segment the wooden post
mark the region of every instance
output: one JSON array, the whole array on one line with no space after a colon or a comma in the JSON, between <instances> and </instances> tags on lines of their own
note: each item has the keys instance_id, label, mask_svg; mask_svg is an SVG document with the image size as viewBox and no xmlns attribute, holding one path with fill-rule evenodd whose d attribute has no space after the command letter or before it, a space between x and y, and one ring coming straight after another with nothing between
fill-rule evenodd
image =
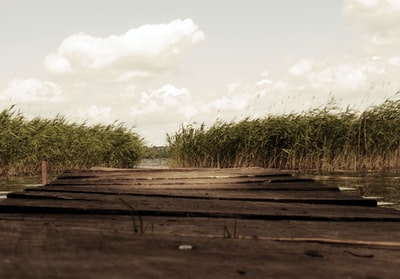
<instances>
[{"instance_id":1,"label":"wooden post","mask_svg":"<svg viewBox=\"0 0 400 279\"><path fill-rule=\"evenodd\" d=\"M47 161L43 160L42 159L41 166L41 170L42 180L42 184L44 187L47 183Z\"/></svg>"}]
</instances>

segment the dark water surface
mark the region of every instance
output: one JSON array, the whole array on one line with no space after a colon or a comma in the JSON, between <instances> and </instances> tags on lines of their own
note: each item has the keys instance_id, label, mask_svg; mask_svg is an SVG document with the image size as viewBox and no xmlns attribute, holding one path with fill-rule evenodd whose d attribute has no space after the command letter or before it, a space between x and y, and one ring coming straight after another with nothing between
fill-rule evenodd
<instances>
[{"instance_id":1,"label":"dark water surface","mask_svg":"<svg viewBox=\"0 0 400 279\"><path fill-rule=\"evenodd\" d=\"M335 186L346 192L350 192L366 198L376 199L379 206L383 206L393 208L400 210L400 173L376 173L366 172L362 173L358 172L337 172L335 173L324 174L316 173L297 173L296 176L306 178L311 178L321 182L329 186ZM28 187L36 187L41 185L41 176L36 176L34 177L11 177L13 178L0 177L0 200L6 198L7 192L20 191Z\"/></svg>"},{"instance_id":2,"label":"dark water surface","mask_svg":"<svg viewBox=\"0 0 400 279\"><path fill-rule=\"evenodd\" d=\"M311 173L300 173L295 175L297 176L307 178L312 178L325 184L326 185L339 187L342 191L354 193L362 197L374 199L378 201L378 206L381 206L393 208L400 210L400 173L386 173L364 172L336 172L334 173L325 174Z\"/></svg>"},{"instance_id":3,"label":"dark water surface","mask_svg":"<svg viewBox=\"0 0 400 279\"><path fill-rule=\"evenodd\" d=\"M5 199L8 192L20 191L26 188L31 187L36 187L41 185L41 177L39 176L34 176L30 177L0 177L0 199Z\"/></svg>"}]
</instances>

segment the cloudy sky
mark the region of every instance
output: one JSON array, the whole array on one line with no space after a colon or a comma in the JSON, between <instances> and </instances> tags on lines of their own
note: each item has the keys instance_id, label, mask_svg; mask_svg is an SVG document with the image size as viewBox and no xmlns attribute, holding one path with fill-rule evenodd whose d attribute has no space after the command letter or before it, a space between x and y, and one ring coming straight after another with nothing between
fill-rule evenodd
<instances>
[{"instance_id":1,"label":"cloudy sky","mask_svg":"<svg viewBox=\"0 0 400 279\"><path fill-rule=\"evenodd\" d=\"M217 119L236 121L248 116L261 117L265 115L307 111L325 105L333 97L340 106L362 110L393 96L400 88L400 0L201 0L145 0L0 0L0 111L14 104L28 118L39 116L49 118L62 114L72 121L107 124L119 120L143 136L149 145L161 145L166 143L166 133L174 133L182 123L201 123L212 124Z\"/></svg>"}]
</instances>

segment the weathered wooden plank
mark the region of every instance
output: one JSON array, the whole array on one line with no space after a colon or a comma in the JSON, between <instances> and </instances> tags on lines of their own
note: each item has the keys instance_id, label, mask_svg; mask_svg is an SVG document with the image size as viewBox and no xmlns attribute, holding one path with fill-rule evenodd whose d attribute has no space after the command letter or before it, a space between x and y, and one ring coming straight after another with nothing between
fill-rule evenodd
<instances>
[{"instance_id":1,"label":"weathered wooden plank","mask_svg":"<svg viewBox=\"0 0 400 279\"><path fill-rule=\"evenodd\" d=\"M254 278L320 278L329 275L330 278L398 278L399 250L396 248L387 248L374 246L346 245L334 245L322 243L269 241L261 238L243 239L222 239L222 230L221 237L209 237L205 235L183 236L172 232L187 228L187 224L192 224L192 218L180 218L169 222L161 217L148 220L156 225L153 233L133 234L129 217L119 216L80 216L68 215L64 217L48 215L23 215L13 214L13 216L0 217L0 237L9 241L3 242L0 251L0 278L175 278L179 277L192 278L235 278L244 276ZM254 228L261 226L258 232L273 236L281 234L288 236L296 227L307 236L320 232L320 223L315 224L317 230L300 222L274 222L270 223L246 220L246 226L241 226L239 230L244 229L248 226ZM330 237L334 236L335 223L324 223L331 233ZM203 222L198 225L205 229L210 221L194 219ZM189 245L194 249L186 250L179 250L180 245ZM369 223L362 223L362 228L372 231ZM218 228L222 227L223 223L232 221L221 219ZM385 235L385 230L378 229L378 233ZM364 234L364 230L360 230L360 235ZM207 227L216 227L214 224Z\"/></svg>"},{"instance_id":2,"label":"weathered wooden plank","mask_svg":"<svg viewBox=\"0 0 400 279\"><path fill-rule=\"evenodd\" d=\"M273 169L268 169L255 167L253 168L177 168L155 169L140 168L130 169L123 169L93 168L89 170L69 171L65 171L59 178L66 177L93 176L101 175L102 176L121 176L126 177L132 175L137 176L141 176L145 178L159 177L164 178L182 178L217 177L228 177L247 176L245 177L269 175L270 176L292 176L291 172Z\"/></svg>"},{"instance_id":3,"label":"weathered wooden plank","mask_svg":"<svg viewBox=\"0 0 400 279\"><path fill-rule=\"evenodd\" d=\"M153 197L149 196L117 195L85 194L67 193L59 193L52 197L44 196L39 199L8 199L0 204L0 212L49 213L101 214L123 214L128 215L132 214L162 216L191 216L221 218L220 217L232 218L270 220L325 220L360 221L367 220L374 221L378 220L385 221L400 221L400 215L397 211L381 208L374 208L350 206L341 206L317 204L272 202L262 201L254 201L202 199Z\"/></svg>"},{"instance_id":4,"label":"weathered wooden plank","mask_svg":"<svg viewBox=\"0 0 400 279\"><path fill-rule=\"evenodd\" d=\"M172 189L215 189L234 190L238 189L257 190L265 189L274 190L289 190L308 191L312 190L319 191L339 191L338 187L329 187L311 179L301 179L293 177L290 173L279 173L257 168L249 169L250 174L246 173L246 169L202 169L198 172L192 169L166 170L160 170L150 171L145 169L141 169L129 171L88 171L81 173L68 172L52 182L49 186L66 186L71 187L92 185L98 187L104 186L119 187L123 186L140 187L149 187L163 189L167 188Z\"/></svg>"},{"instance_id":5,"label":"weathered wooden plank","mask_svg":"<svg viewBox=\"0 0 400 279\"><path fill-rule=\"evenodd\" d=\"M85 180L77 180L72 182L67 180L57 180L52 182L48 187L52 187L67 186L71 188L85 186L98 187L109 186L116 189L117 192L119 188L122 188L128 186L133 189L153 188L154 189L184 189L188 190L193 189L210 189L233 190L243 189L256 191L259 190L286 190L309 191L340 191L338 187L329 187L319 182L311 181L294 181L278 182L274 183L270 181L252 181L246 180L229 182L225 181L207 179L206 181L190 180L186 181L168 180L157 181L155 180L132 180L106 179L104 180L95 181Z\"/></svg>"},{"instance_id":6,"label":"weathered wooden plank","mask_svg":"<svg viewBox=\"0 0 400 279\"><path fill-rule=\"evenodd\" d=\"M333 278L397 278L400 259L400 212L388 209L348 205L374 205L369 201L343 194L333 187L328 187L312 180L299 179L287 173L256 168L252 169L233 169L107 170L99 169L80 172L67 172L50 185L10 194L8 198L0 203L0 240L2 244L0 251L0 278L136 278L202 278L206 277L225 278L243 277L260 278L278 277ZM193 249L179 250L180 244L189 244ZM229 235L236 239L222 239Z\"/></svg>"},{"instance_id":7,"label":"weathered wooden plank","mask_svg":"<svg viewBox=\"0 0 400 279\"><path fill-rule=\"evenodd\" d=\"M72 184L76 181L86 180L87 181L101 181L106 180L129 181L135 181L164 182L164 181L172 183L191 183L191 180L197 182L197 181L205 183L219 183L223 182L228 183L240 182L244 183L249 182L285 182L289 181L294 182L308 182L313 181L313 179L297 178L287 174L275 174L241 175L228 175L230 174L216 175L208 174L193 176L189 176L185 177L182 173L168 173L165 175L157 175L159 176L150 175L147 177L141 173L137 173L133 172L126 175L120 174L113 174L108 172L104 174L99 173L96 175L87 175L83 176L81 175L65 176L65 175L58 177L56 181L64 181L65 183L68 181Z\"/></svg>"},{"instance_id":8,"label":"weathered wooden plank","mask_svg":"<svg viewBox=\"0 0 400 279\"><path fill-rule=\"evenodd\" d=\"M198 185L233 185L237 186L237 184L292 184L296 185L313 183L323 188L323 184L310 179L303 179L288 177L283 179L251 178L246 177L230 178L196 178L190 179L172 178L166 179L160 178L148 179L131 177L133 178L110 178L106 177L102 179L101 178L69 179L57 179L49 184L53 186L62 185L67 185L71 186L80 185L185 185L189 186Z\"/></svg>"},{"instance_id":9,"label":"weathered wooden plank","mask_svg":"<svg viewBox=\"0 0 400 279\"><path fill-rule=\"evenodd\" d=\"M259 168L241 169L206 169L140 169L118 170L112 171L90 170L76 172L74 171L68 171L59 176L58 179L64 180L65 179L73 180L86 179L99 179L97 178L106 179L108 178L115 179L119 178L128 179L155 180L160 179L215 179L240 178L255 178L274 177L276 178L293 177L289 172L278 172L275 170L268 170Z\"/></svg>"},{"instance_id":10,"label":"weathered wooden plank","mask_svg":"<svg viewBox=\"0 0 400 279\"><path fill-rule=\"evenodd\" d=\"M118 188L118 194L155 197L174 198L205 199L231 200L276 202L295 203L329 204L363 206L377 206L376 200L366 199L353 195L328 191L309 191L305 193L300 191L249 191L243 190L225 191L213 189L208 190L200 189L167 189L137 188L125 187L124 189ZM47 187L39 187L28 189L23 192L13 193L8 194L8 198L24 198L47 197L58 197L65 196L79 198L89 194L93 194L116 195L116 187L95 187L89 186L72 189L69 187Z\"/></svg>"},{"instance_id":11,"label":"weathered wooden plank","mask_svg":"<svg viewBox=\"0 0 400 279\"><path fill-rule=\"evenodd\" d=\"M31 228L33 232L36 227L47 226L62 229L90 230L97 233L106 232L119 232L132 236L143 234L154 235L186 235L216 238L224 238L224 226L232 233L236 223L238 239L268 239L268 237L276 239L280 238L329 239L343 240L343 242L350 242L354 240L365 242L388 242L400 243L400 222L351 222L329 221L275 220L259 220L220 218L180 217L142 216L143 226L147 228L142 234L139 230L136 234L133 228L131 216L115 215L97 215L29 214L14 214L0 214L0 235L10 237L19 231ZM355 241L354 246L360 245Z\"/></svg>"},{"instance_id":12,"label":"weathered wooden plank","mask_svg":"<svg viewBox=\"0 0 400 279\"><path fill-rule=\"evenodd\" d=\"M50 183L51 185L66 184L72 185L85 183L92 184L100 183L101 184L107 183L124 184L138 184L136 183L145 184L194 184L229 184L252 183L293 183L304 182L302 183L314 182L314 180L310 179L289 177L289 176L279 178L270 176L260 177L247 177L243 176L237 177L218 177L220 178L212 177L186 178L174 178L176 177L164 178L158 177L158 178L128 177L102 177L98 177L84 178L58 178L57 180Z\"/></svg>"}]
</instances>

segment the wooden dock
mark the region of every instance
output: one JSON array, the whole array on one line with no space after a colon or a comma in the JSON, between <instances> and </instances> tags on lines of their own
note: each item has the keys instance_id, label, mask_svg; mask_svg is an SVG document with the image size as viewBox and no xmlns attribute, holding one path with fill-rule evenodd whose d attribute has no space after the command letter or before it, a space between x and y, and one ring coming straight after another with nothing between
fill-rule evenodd
<instances>
[{"instance_id":1,"label":"wooden dock","mask_svg":"<svg viewBox=\"0 0 400 279\"><path fill-rule=\"evenodd\" d=\"M0 278L230 278L400 278L400 211L376 207L377 202L341 192L337 188L327 186L310 179L301 179L294 177L288 172L255 168L243 169L167 169L95 170L75 172L66 172L48 185L8 194L8 198L0 202Z\"/></svg>"}]
</instances>

